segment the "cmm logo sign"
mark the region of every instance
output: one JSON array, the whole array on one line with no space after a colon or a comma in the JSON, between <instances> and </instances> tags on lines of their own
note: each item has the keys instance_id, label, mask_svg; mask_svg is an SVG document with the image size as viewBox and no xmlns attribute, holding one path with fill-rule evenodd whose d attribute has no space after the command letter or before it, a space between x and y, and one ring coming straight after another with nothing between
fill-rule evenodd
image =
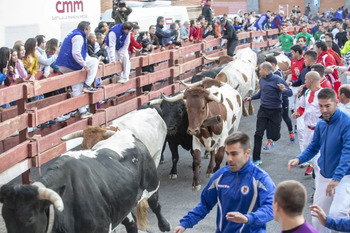
<instances>
[{"instance_id":1,"label":"cmm logo sign","mask_svg":"<svg viewBox=\"0 0 350 233\"><path fill-rule=\"evenodd\" d=\"M68 13L73 12L71 13L79 12L83 13L84 11L84 6L83 1L57 1L56 4L56 11L59 13Z\"/></svg>"}]
</instances>

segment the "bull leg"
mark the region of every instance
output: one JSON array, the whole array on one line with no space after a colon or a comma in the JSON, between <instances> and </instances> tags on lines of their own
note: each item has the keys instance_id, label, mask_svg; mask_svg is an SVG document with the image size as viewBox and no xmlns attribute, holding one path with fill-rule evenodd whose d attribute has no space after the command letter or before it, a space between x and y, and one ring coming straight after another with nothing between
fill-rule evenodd
<instances>
[{"instance_id":1,"label":"bull leg","mask_svg":"<svg viewBox=\"0 0 350 233\"><path fill-rule=\"evenodd\" d=\"M254 107L251 100L249 102L249 115L253 115L254 113Z\"/></svg>"},{"instance_id":2,"label":"bull leg","mask_svg":"<svg viewBox=\"0 0 350 233\"><path fill-rule=\"evenodd\" d=\"M197 149L195 149L193 153L193 170L194 174L193 178L192 189L195 191L197 191L201 189L200 180L200 173L201 155L201 151Z\"/></svg>"},{"instance_id":3,"label":"bull leg","mask_svg":"<svg viewBox=\"0 0 350 233\"><path fill-rule=\"evenodd\" d=\"M243 116L248 116L248 112L245 106L245 102L242 101L242 112Z\"/></svg>"},{"instance_id":4,"label":"bull leg","mask_svg":"<svg viewBox=\"0 0 350 233\"><path fill-rule=\"evenodd\" d=\"M151 209L156 216L158 221L158 226L160 230L160 231L164 232L166 231L170 231L171 227L169 222L165 219L161 212L161 207L158 200L158 191L157 191L148 199L148 203Z\"/></svg>"},{"instance_id":5,"label":"bull leg","mask_svg":"<svg viewBox=\"0 0 350 233\"><path fill-rule=\"evenodd\" d=\"M164 143L163 148L161 153L160 164L164 164L164 153L166 146L167 139L166 141L165 139Z\"/></svg>"},{"instance_id":6,"label":"bull leg","mask_svg":"<svg viewBox=\"0 0 350 233\"><path fill-rule=\"evenodd\" d=\"M129 215L126 217L124 219L121 223L125 226L126 230L127 233L138 233L138 230L136 222L136 218L134 214L132 213L131 212L132 217L131 215L132 218L129 217Z\"/></svg>"},{"instance_id":7,"label":"bull leg","mask_svg":"<svg viewBox=\"0 0 350 233\"><path fill-rule=\"evenodd\" d=\"M218 151L215 156L215 161L216 165L214 169L214 173L215 172L220 169L220 166L224 157L225 149L223 146L221 147L219 147Z\"/></svg>"},{"instance_id":8,"label":"bull leg","mask_svg":"<svg viewBox=\"0 0 350 233\"><path fill-rule=\"evenodd\" d=\"M172 164L173 162L172 168L169 175L169 179L177 179L177 165L179 158L178 149L178 145L174 143L170 143L170 142L168 143L172 154Z\"/></svg>"},{"instance_id":9,"label":"bull leg","mask_svg":"<svg viewBox=\"0 0 350 233\"><path fill-rule=\"evenodd\" d=\"M215 152L213 151L211 151L210 159L207 170L207 177L210 178L213 174L213 165L215 157Z\"/></svg>"}]
</instances>

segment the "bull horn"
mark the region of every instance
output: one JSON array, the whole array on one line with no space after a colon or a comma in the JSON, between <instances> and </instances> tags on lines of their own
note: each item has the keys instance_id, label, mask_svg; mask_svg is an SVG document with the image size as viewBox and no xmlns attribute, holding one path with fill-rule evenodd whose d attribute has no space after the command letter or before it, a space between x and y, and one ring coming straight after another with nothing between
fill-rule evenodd
<instances>
[{"instance_id":1,"label":"bull horn","mask_svg":"<svg viewBox=\"0 0 350 233\"><path fill-rule=\"evenodd\" d=\"M202 56L207 60L211 61L215 61L219 60L220 57L208 57L204 55Z\"/></svg>"},{"instance_id":2,"label":"bull horn","mask_svg":"<svg viewBox=\"0 0 350 233\"><path fill-rule=\"evenodd\" d=\"M180 85L181 84L188 88L199 86L200 86L204 83L203 82L202 80L191 84L188 84L182 81L180 81Z\"/></svg>"},{"instance_id":3,"label":"bull horn","mask_svg":"<svg viewBox=\"0 0 350 233\"><path fill-rule=\"evenodd\" d=\"M156 100L152 100L147 103L147 105L150 105L148 106L153 105L160 105L162 103L163 99L154 99Z\"/></svg>"},{"instance_id":4,"label":"bull horn","mask_svg":"<svg viewBox=\"0 0 350 233\"><path fill-rule=\"evenodd\" d=\"M221 93L221 98L220 98L216 96L211 93L208 97L208 99L212 100L218 103L223 103L223 97Z\"/></svg>"},{"instance_id":5,"label":"bull horn","mask_svg":"<svg viewBox=\"0 0 350 233\"><path fill-rule=\"evenodd\" d=\"M106 131L104 135L106 139L114 135L116 132L112 130L106 130Z\"/></svg>"},{"instance_id":6,"label":"bull horn","mask_svg":"<svg viewBox=\"0 0 350 233\"><path fill-rule=\"evenodd\" d=\"M67 141L75 138L82 137L83 137L83 130L79 130L79 131L74 132L65 136L60 139L63 141Z\"/></svg>"},{"instance_id":7,"label":"bull horn","mask_svg":"<svg viewBox=\"0 0 350 233\"><path fill-rule=\"evenodd\" d=\"M42 183L38 182L35 182L33 185L38 187L38 199L41 200L49 200L54 206L57 210L61 212L64 210L64 206L62 198L58 195L58 193L51 189L45 187Z\"/></svg>"},{"instance_id":8,"label":"bull horn","mask_svg":"<svg viewBox=\"0 0 350 233\"><path fill-rule=\"evenodd\" d=\"M170 97L166 96L163 92L162 94L162 98L168 102L173 102L183 99L184 95L184 93L182 93L173 97Z\"/></svg>"}]
</instances>

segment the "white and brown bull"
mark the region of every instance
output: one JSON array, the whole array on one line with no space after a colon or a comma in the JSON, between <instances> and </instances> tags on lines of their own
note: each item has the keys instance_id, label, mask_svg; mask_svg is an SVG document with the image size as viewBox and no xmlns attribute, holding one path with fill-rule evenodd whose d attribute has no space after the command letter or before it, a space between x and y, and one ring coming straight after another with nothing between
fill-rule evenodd
<instances>
[{"instance_id":1,"label":"white and brown bull","mask_svg":"<svg viewBox=\"0 0 350 233\"><path fill-rule=\"evenodd\" d=\"M167 102L176 101L183 98L185 101L188 117L189 124L187 132L193 136L193 158L194 174L192 186L195 191L201 189L200 178L201 148L204 147L206 150L211 152L211 157L207 171L207 176L211 176L216 171L220 168L220 165L224 157L224 142L230 131L237 130L240 120L242 112L241 109L242 99L238 91L233 88L229 85L212 79L206 79L201 82L204 87L195 87L189 88L183 93L171 98L164 96L163 97ZM210 126L205 125L205 121L218 116L222 119L219 123ZM213 166L214 160L217 165Z\"/></svg>"},{"instance_id":2,"label":"white and brown bull","mask_svg":"<svg viewBox=\"0 0 350 233\"><path fill-rule=\"evenodd\" d=\"M257 57L256 53L249 48L239 49L235 56L233 61L227 64L216 77L215 79L219 81L224 82L228 84L237 90L243 98L252 95L257 88L257 80L258 78L256 74L255 70L257 63ZM252 115L254 111L253 106L251 101L249 101L249 114ZM248 113L243 103L242 105L243 115L247 117Z\"/></svg>"}]
</instances>

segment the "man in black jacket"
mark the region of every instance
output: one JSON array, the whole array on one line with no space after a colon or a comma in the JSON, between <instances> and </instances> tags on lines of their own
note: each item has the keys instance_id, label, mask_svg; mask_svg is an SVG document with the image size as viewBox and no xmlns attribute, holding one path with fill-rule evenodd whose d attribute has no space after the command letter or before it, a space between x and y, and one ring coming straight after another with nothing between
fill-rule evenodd
<instances>
[{"instance_id":1,"label":"man in black jacket","mask_svg":"<svg viewBox=\"0 0 350 233\"><path fill-rule=\"evenodd\" d=\"M161 44L162 50L166 45L162 43L163 39L164 38L168 38L172 36L176 33L176 30L172 30L170 33L165 31L163 31L164 25L164 18L163 16L159 16L157 19L156 31L155 35L158 37L159 41Z\"/></svg>"},{"instance_id":2,"label":"man in black jacket","mask_svg":"<svg viewBox=\"0 0 350 233\"><path fill-rule=\"evenodd\" d=\"M205 18L205 20L207 20L209 25L211 25L213 20L213 15L211 7L212 2L211 0L207 0L203 8L202 9L202 14Z\"/></svg>"},{"instance_id":3,"label":"man in black jacket","mask_svg":"<svg viewBox=\"0 0 350 233\"><path fill-rule=\"evenodd\" d=\"M224 36L223 34L222 39L227 39L227 55L232 56L234 55L235 48L237 47L238 43L238 38L235 30L230 22L228 22L224 17L220 17L220 22L226 30L224 32Z\"/></svg>"}]
</instances>

